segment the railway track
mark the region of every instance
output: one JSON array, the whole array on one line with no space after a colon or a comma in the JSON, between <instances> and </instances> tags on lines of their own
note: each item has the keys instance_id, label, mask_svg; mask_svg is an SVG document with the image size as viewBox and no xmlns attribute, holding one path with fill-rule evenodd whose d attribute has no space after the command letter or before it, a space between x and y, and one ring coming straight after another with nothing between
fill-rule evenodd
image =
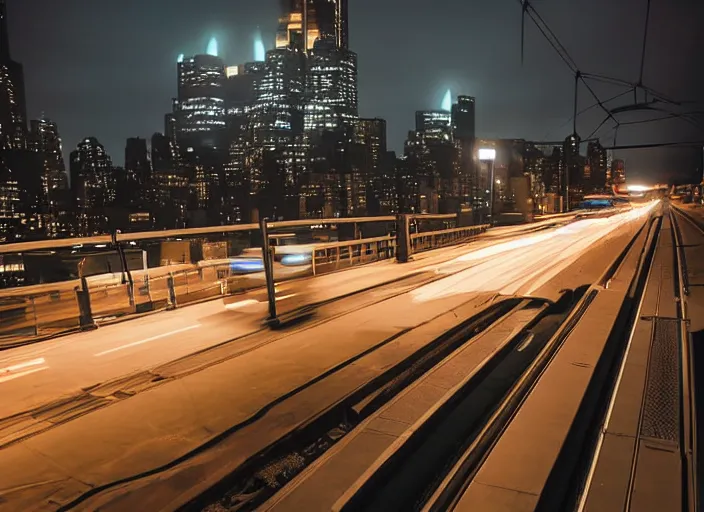
<instances>
[{"instance_id":1,"label":"railway track","mask_svg":"<svg viewBox=\"0 0 704 512\"><path fill-rule=\"evenodd\" d=\"M456 387L425 414L395 446L382 454L362 478L352 485L333 508L338 510L444 510L465 488L463 483L470 479L546 367L589 307L600 289L608 286L611 279L634 246L640 232L609 268L596 285L566 292L558 303L549 304L528 300L508 303L511 309L496 312L482 319L473 319L469 325L443 342L440 348L421 355L385 383L375 382L363 393L340 405L340 409L330 416L312 423L309 429L283 441L186 505L182 510L195 511L288 510L285 493L278 492L293 480L298 486L328 458L336 455L334 447L353 443L357 434L405 398L417 388L421 387L446 365L480 343L483 338L493 339L484 359L475 359L474 366L463 367L465 375L455 383ZM507 325L519 318L523 317L520 327L504 332Z\"/></svg>"}]
</instances>

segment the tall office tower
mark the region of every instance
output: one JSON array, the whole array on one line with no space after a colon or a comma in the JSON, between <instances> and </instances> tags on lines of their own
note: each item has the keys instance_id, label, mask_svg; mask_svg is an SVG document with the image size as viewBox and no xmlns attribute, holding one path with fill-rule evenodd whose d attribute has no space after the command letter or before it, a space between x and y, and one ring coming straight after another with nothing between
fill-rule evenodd
<instances>
[{"instance_id":1,"label":"tall office tower","mask_svg":"<svg viewBox=\"0 0 704 512\"><path fill-rule=\"evenodd\" d=\"M153 190L154 206L159 209L157 216L157 227L164 228L177 228L184 227L189 196L189 180L178 164L179 160L172 142L169 137L160 133L154 133L151 139L152 186Z\"/></svg>"},{"instance_id":2,"label":"tall office tower","mask_svg":"<svg viewBox=\"0 0 704 512\"><path fill-rule=\"evenodd\" d=\"M348 23L348 4L347 0L309 0L309 4L313 5L314 14L320 38L324 40L328 40L333 41L336 47L345 49L349 48Z\"/></svg>"},{"instance_id":3,"label":"tall office tower","mask_svg":"<svg viewBox=\"0 0 704 512\"><path fill-rule=\"evenodd\" d=\"M320 34L315 10L315 6L312 0L281 0L281 14L276 36L276 48L285 48L294 43L302 50L308 50L313 48L315 41L319 38Z\"/></svg>"},{"instance_id":4,"label":"tall office tower","mask_svg":"<svg viewBox=\"0 0 704 512\"><path fill-rule=\"evenodd\" d=\"M70 155L71 188L76 205L79 210L94 208L99 208L111 205L115 199L115 185L112 170L112 163L102 144L94 137L87 137L78 144L76 149Z\"/></svg>"},{"instance_id":5,"label":"tall office tower","mask_svg":"<svg viewBox=\"0 0 704 512\"><path fill-rule=\"evenodd\" d=\"M457 99L457 103L453 104L451 112L451 121L453 134L455 138L464 141L472 141L476 138L475 123L475 105L476 101L474 97L460 95Z\"/></svg>"},{"instance_id":6,"label":"tall office tower","mask_svg":"<svg viewBox=\"0 0 704 512\"><path fill-rule=\"evenodd\" d=\"M389 199L386 188L388 175L388 168L383 165L387 163L386 156L387 151L386 128L386 120L376 118L374 119L359 119L354 128L354 135L355 143L359 145L361 156L361 163L367 182L367 200L370 214L389 213Z\"/></svg>"},{"instance_id":7,"label":"tall office tower","mask_svg":"<svg viewBox=\"0 0 704 512\"><path fill-rule=\"evenodd\" d=\"M43 196L51 201L52 192L67 189L68 183L63 155L62 142L58 130L57 124L45 118L37 120L31 120L31 132L32 149L37 152L41 153L44 161L42 176Z\"/></svg>"},{"instance_id":8,"label":"tall office tower","mask_svg":"<svg viewBox=\"0 0 704 512\"><path fill-rule=\"evenodd\" d=\"M279 142L285 143L293 136L297 136L303 134L303 126L304 116L303 112L304 100L306 54L296 47L292 45L285 48L277 48L267 52L266 63L266 70L261 78L255 82L255 94L256 98L251 112L252 126L254 133L254 143L272 147Z\"/></svg>"},{"instance_id":9,"label":"tall office tower","mask_svg":"<svg viewBox=\"0 0 704 512\"><path fill-rule=\"evenodd\" d=\"M318 132L328 130L333 130L354 124L358 116L357 69L357 56L354 52L341 48L336 48L332 41L318 40L309 54L307 80L307 98L305 116L305 127L307 131Z\"/></svg>"},{"instance_id":10,"label":"tall office tower","mask_svg":"<svg viewBox=\"0 0 704 512\"><path fill-rule=\"evenodd\" d=\"M363 145L369 152L371 159L371 164L372 168L378 168L384 156L387 152L387 125L386 120L378 118L360 118L355 126L355 136L356 142Z\"/></svg>"},{"instance_id":11,"label":"tall office tower","mask_svg":"<svg viewBox=\"0 0 704 512\"><path fill-rule=\"evenodd\" d=\"M5 0L0 0L0 149L25 149L27 145L27 123L23 68L21 64L12 60L10 50L7 16Z\"/></svg>"},{"instance_id":12,"label":"tall office tower","mask_svg":"<svg viewBox=\"0 0 704 512\"><path fill-rule=\"evenodd\" d=\"M444 110L420 111L416 112L416 133L414 137L409 139L405 154L409 157L409 166L420 165L417 174L419 182L421 199L425 198L428 202L418 205L421 211L431 213L456 213L461 207L463 193L466 203L469 192L461 183L460 151L455 145L452 138L452 119L450 109Z\"/></svg>"},{"instance_id":13,"label":"tall office tower","mask_svg":"<svg viewBox=\"0 0 704 512\"><path fill-rule=\"evenodd\" d=\"M457 99L457 103L452 105L451 114L451 121L453 137L460 152L459 159L460 173L458 177L459 193L459 200L462 207L467 207L472 204L473 190L473 184L476 180L477 176L475 161L476 136L475 107L476 101L474 97L461 95Z\"/></svg>"},{"instance_id":14,"label":"tall office tower","mask_svg":"<svg viewBox=\"0 0 704 512\"><path fill-rule=\"evenodd\" d=\"M212 40L209 46L210 54L200 55L179 59L178 66L178 98L174 105L177 138L181 151L188 151L188 148L218 147L225 125L225 70L223 62L217 55L217 49Z\"/></svg>"},{"instance_id":15,"label":"tall office tower","mask_svg":"<svg viewBox=\"0 0 704 512\"><path fill-rule=\"evenodd\" d=\"M148 155L146 139L138 138L128 138L126 142L125 151L125 170L129 180L139 185L144 185L149 179L151 175L151 165Z\"/></svg>"},{"instance_id":16,"label":"tall office tower","mask_svg":"<svg viewBox=\"0 0 704 512\"><path fill-rule=\"evenodd\" d=\"M585 184L586 192L601 192L606 188L607 174L607 152L598 141L593 142L589 142L587 148L587 164L590 170L589 182Z\"/></svg>"},{"instance_id":17,"label":"tall office tower","mask_svg":"<svg viewBox=\"0 0 704 512\"><path fill-rule=\"evenodd\" d=\"M547 159L540 147L531 142L526 142L521 153L524 172L530 179L530 189L535 208L539 210L545 210L545 197L546 189L543 177L545 173L546 163Z\"/></svg>"},{"instance_id":18,"label":"tall office tower","mask_svg":"<svg viewBox=\"0 0 704 512\"><path fill-rule=\"evenodd\" d=\"M583 173L584 165L579 153L581 140L578 134L572 134L565 138L563 143L564 157L564 171L565 175L561 182L562 187L561 194L565 201L565 209L570 210L574 202L579 199L580 192L583 185Z\"/></svg>"},{"instance_id":19,"label":"tall office tower","mask_svg":"<svg viewBox=\"0 0 704 512\"><path fill-rule=\"evenodd\" d=\"M422 133L424 137L427 141L450 141L452 129L451 118L451 113L443 110L429 110L425 111L416 111L416 132Z\"/></svg>"},{"instance_id":20,"label":"tall office tower","mask_svg":"<svg viewBox=\"0 0 704 512\"><path fill-rule=\"evenodd\" d=\"M12 168L0 152L0 242L9 242L14 240L18 233L23 215L20 193L20 186L17 174Z\"/></svg>"},{"instance_id":21,"label":"tall office tower","mask_svg":"<svg viewBox=\"0 0 704 512\"><path fill-rule=\"evenodd\" d=\"M312 50L317 39L332 41L335 48L349 49L348 9L348 0L282 0L281 5L282 14L279 19L279 27L277 31L276 44L279 48L288 46L295 35L306 41L305 50Z\"/></svg>"}]
</instances>

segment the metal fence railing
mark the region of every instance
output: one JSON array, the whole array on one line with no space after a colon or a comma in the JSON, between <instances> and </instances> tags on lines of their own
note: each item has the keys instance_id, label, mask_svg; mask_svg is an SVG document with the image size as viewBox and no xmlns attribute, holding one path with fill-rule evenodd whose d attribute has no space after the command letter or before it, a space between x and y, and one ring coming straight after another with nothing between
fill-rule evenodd
<instances>
[{"instance_id":1,"label":"metal fence railing","mask_svg":"<svg viewBox=\"0 0 704 512\"><path fill-rule=\"evenodd\" d=\"M261 230L258 224L247 224L138 233L118 233L91 237L0 245L0 266L5 258L39 254L81 262L62 280L0 289L0 348L35 340L73 330L91 328L123 316L179 307L184 305L266 286L265 272L243 275L232 266L245 248L261 246ZM310 269L293 277L316 276L374 262L397 258L401 225L407 232L412 222L414 233L406 237L410 244L406 252L419 252L463 242L486 230L487 226L449 227L458 216L451 215L380 217L267 222L268 239L276 237L283 230L352 228L345 231L350 240L310 243ZM112 261L97 270L85 262L96 255L111 255ZM289 278L275 269L273 278L279 281ZM169 244L177 246L168 251L163 248ZM207 252L212 244L215 248L212 254Z\"/></svg>"},{"instance_id":2,"label":"metal fence railing","mask_svg":"<svg viewBox=\"0 0 704 512\"><path fill-rule=\"evenodd\" d=\"M478 226L461 227L435 231L429 232L414 233L410 235L412 252L416 253L457 244L462 243L482 233L488 229L489 225L476 225Z\"/></svg>"}]
</instances>

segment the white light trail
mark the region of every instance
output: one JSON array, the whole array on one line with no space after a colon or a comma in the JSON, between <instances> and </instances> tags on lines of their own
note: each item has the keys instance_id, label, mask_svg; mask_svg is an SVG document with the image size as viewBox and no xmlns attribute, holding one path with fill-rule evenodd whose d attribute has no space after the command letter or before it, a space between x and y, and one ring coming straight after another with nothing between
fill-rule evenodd
<instances>
[{"instance_id":1,"label":"white light trail","mask_svg":"<svg viewBox=\"0 0 704 512\"><path fill-rule=\"evenodd\" d=\"M659 203L655 201L610 217L584 219L545 233L531 235L474 251L459 257L437 268L436 273L451 273L454 265L463 262L474 261L479 262L470 268L441 280L421 287L412 292L414 302L424 302L441 299L458 294L474 292L493 291L505 294L516 294L521 287L531 284L530 293L535 291L571 264L593 245L619 228L648 214Z\"/></svg>"},{"instance_id":2,"label":"white light trail","mask_svg":"<svg viewBox=\"0 0 704 512\"><path fill-rule=\"evenodd\" d=\"M137 346L153 341L170 336L184 332L201 327L202 325L198 324L158 335L146 339L131 343L107 350L95 354L96 357L98 357L109 354L129 348Z\"/></svg>"}]
</instances>

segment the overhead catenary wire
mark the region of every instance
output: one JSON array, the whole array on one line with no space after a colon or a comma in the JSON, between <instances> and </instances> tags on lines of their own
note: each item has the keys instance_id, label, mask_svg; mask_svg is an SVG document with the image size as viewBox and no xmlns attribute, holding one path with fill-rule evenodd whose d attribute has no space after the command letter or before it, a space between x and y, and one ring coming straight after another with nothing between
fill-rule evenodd
<instances>
[{"instance_id":1,"label":"overhead catenary wire","mask_svg":"<svg viewBox=\"0 0 704 512\"><path fill-rule=\"evenodd\" d=\"M575 113L566 124L574 122L574 132L576 132L576 118L596 106L600 107L615 124L614 145L616 147L616 139L621 122L614 116L615 112L606 108L605 104L614 99L631 92L634 94L634 105L638 105L638 89L644 91L646 105L648 101L648 95L674 106L682 106L682 102L678 101L659 91L643 84L651 4L651 0L647 0L646 9L646 15L639 76L638 82L634 83L626 80L593 73L582 72L566 48L535 8L529 0L517 0L521 6L522 11L521 44L521 62L523 63L524 54L525 22L526 15L530 18L543 36L575 77ZM628 90L608 100L602 101L586 80L591 80L617 86L626 87ZM577 112L577 97L579 80L596 101L594 105ZM649 122L676 118L700 128L699 124L689 113L672 113L662 110L673 115L653 119ZM593 136L605 124L605 120L592 132ZM638 124L630 122L625 125Z\"/></svg>"},{"instance_id":2,"label":"overhead catenary wire","mask_svg":"<svg viewBox=\"0 0 704 512\"><path fill-rule=\"evenodd\" d=\"M642 85L643 79L644 69L645 63L647 43L648 32L650 12L651 4L651 0L647 0L646 11L645 24L643 41L641 59L639 79L638 83Z\"/></svg>"}]
</instances>

